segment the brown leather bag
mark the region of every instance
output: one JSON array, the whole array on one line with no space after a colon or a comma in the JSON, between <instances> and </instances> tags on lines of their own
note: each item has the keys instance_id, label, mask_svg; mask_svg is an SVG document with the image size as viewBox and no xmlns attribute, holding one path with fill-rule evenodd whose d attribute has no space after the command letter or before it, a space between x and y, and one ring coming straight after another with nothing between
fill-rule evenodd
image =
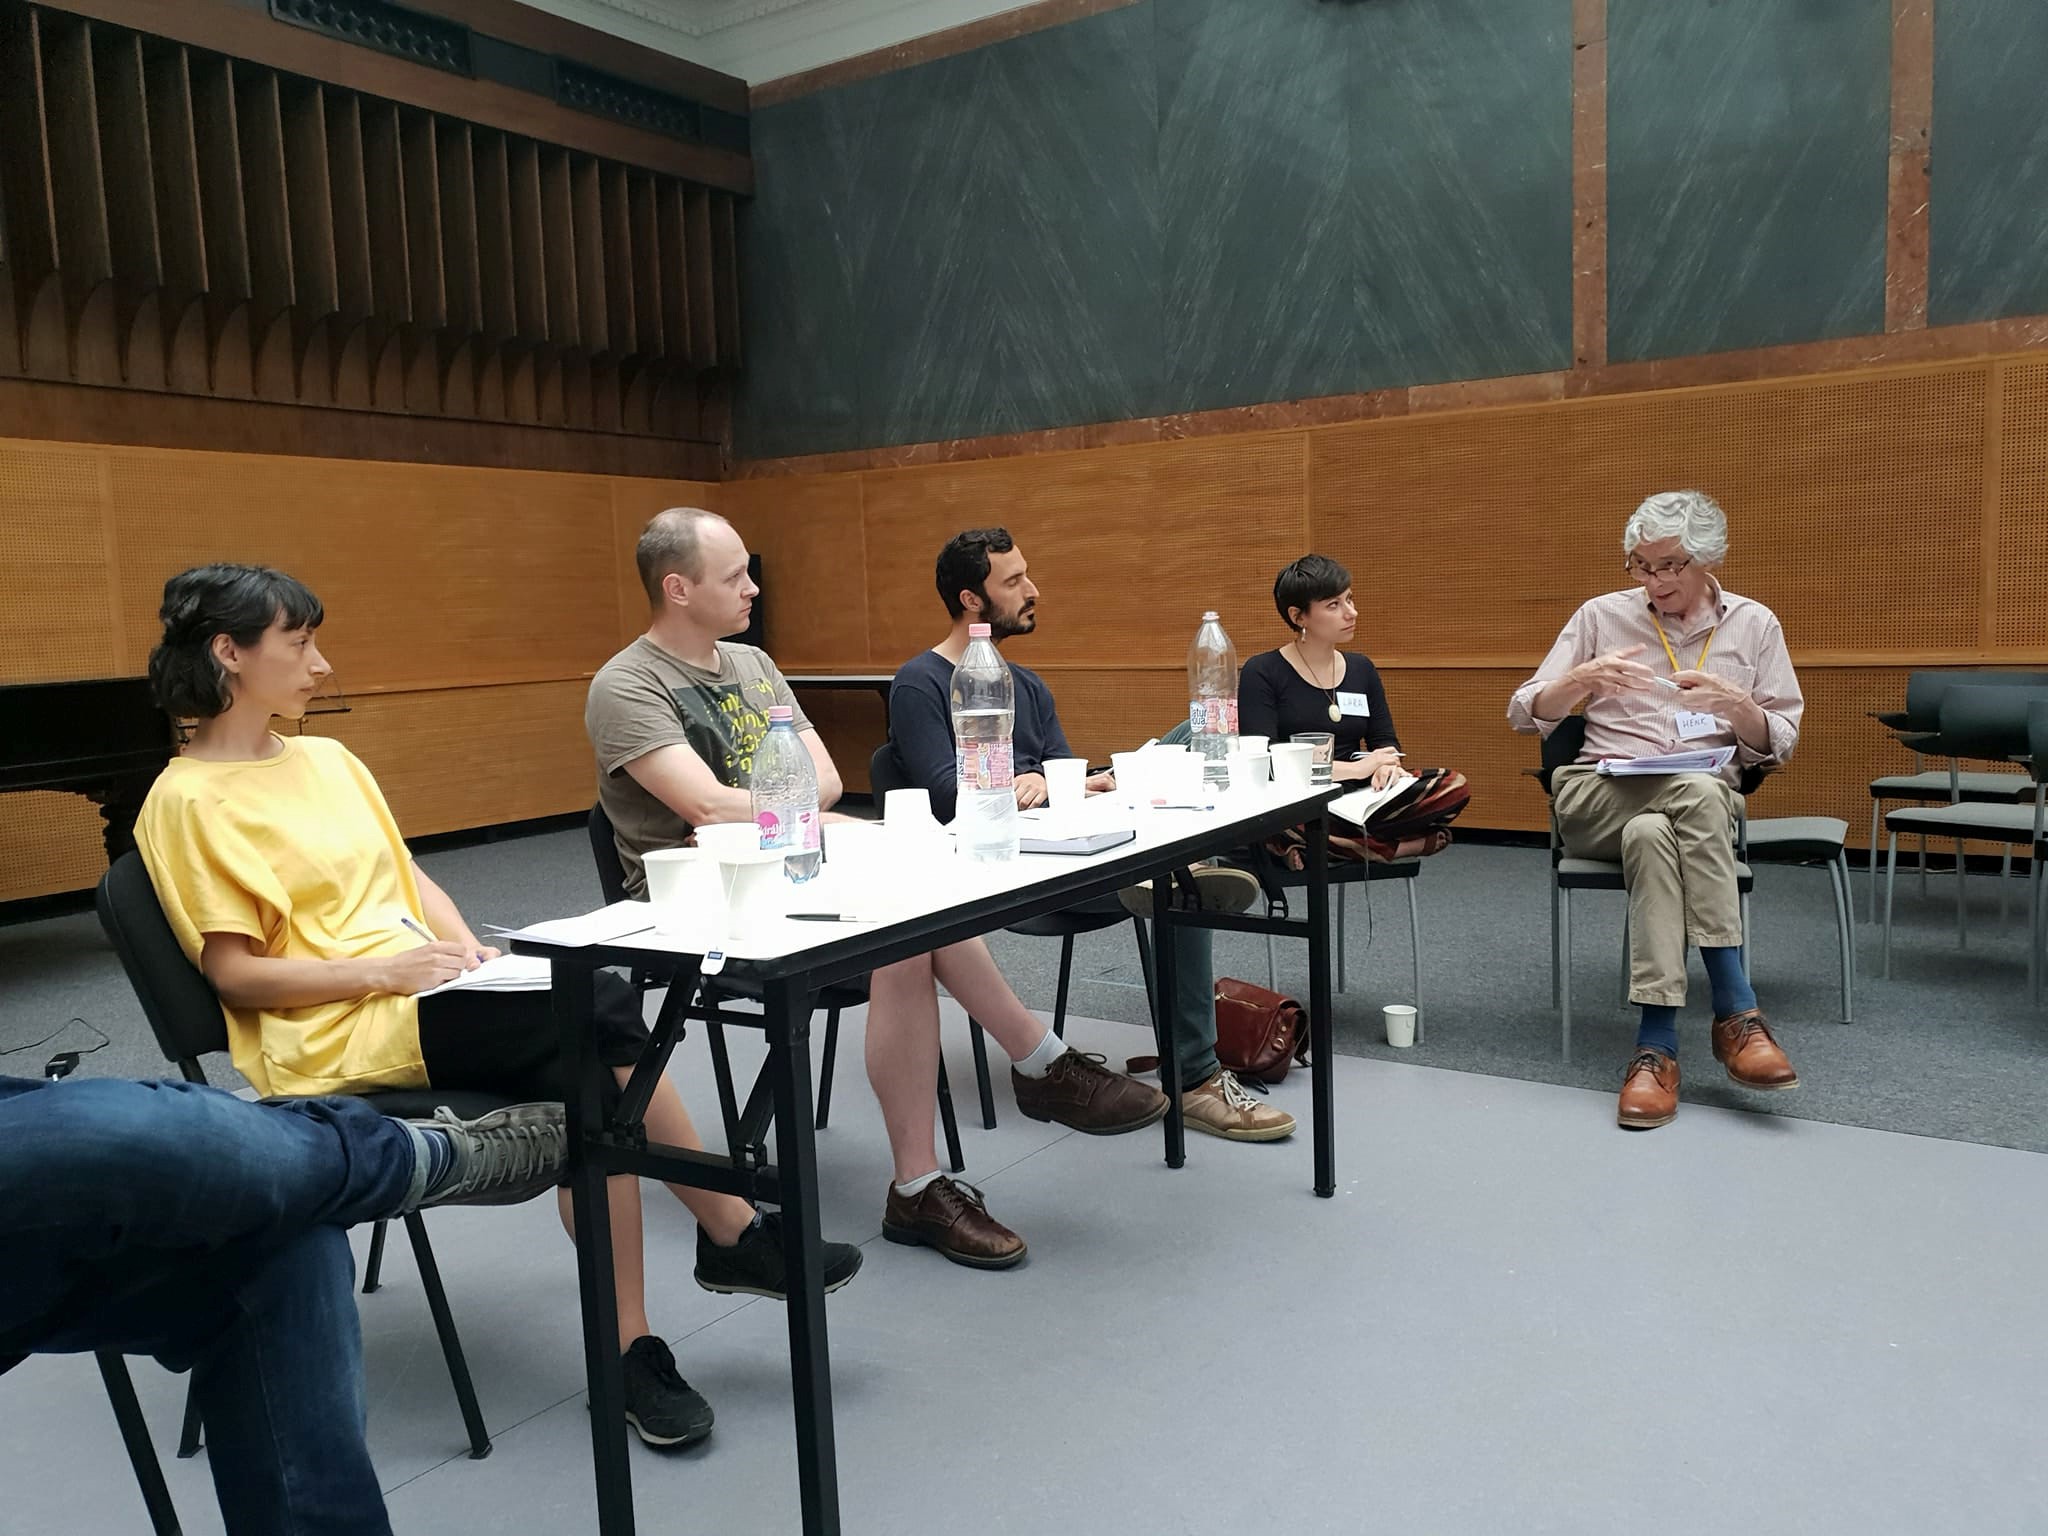
<instances>
[{"instance_id":1,"label":"brown leather bag","mask_svg":"<svg viewBox=\"0 0 2048 1536\"><path fill-rule=\"evenodd\" d=\"M1293 1064L1309 1065L1309 1042L1306 1015L1299 1002L1263 987L1241 980L1222 978L1215 982L1216 1048L1219 1062L1239 1076L1275 1084L1283 1080Z\"/></svg>"}]
</instances>

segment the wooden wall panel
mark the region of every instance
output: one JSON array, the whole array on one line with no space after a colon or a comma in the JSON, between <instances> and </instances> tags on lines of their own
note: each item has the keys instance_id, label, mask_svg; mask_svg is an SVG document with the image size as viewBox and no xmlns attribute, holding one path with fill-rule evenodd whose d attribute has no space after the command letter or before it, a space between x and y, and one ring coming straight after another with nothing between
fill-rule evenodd
<instances>
[{"instance_id":1,"label":"wooden wall panel","mask_svg":"<svg viewBox=\"0 0 2048 1536\"><path fill-rule=\"evenodd\" d=\"M917 647L877 659L869 642L868 575L860 482L849 477L817 476L758 482L734 482L715 487L710 505L733 522L762 563L768 650L786 670L867 670L871 660L884 659L892 668ZM926 608L926 645L944 631L935 594Z\"/></svg>"},{"instance_id":2,"label":"wooden wall panel","mask_svg":"<svg viewBox=\"0 0 2048 1536\"><path fill-rule=\"evenodd\" d=\"M90 448L0 440L0 609L0 683L107 676L119 670L112 624L111 579L102 510L100 454Z\"/></svg>"},{"instance_id":3,"label":"wooden wall panel","mask_svg":"<svg viewBox=\"0 0 2048 1536\"><path fill-rule=\"evenodd\" d=\"M634 553L639 535L653 514L672 507L695 506L717 510L714 499L720 487L706 482L641 478L612 480L612 538L611 559L618 617L616 634L621 645L645 631L648 621L648 603L639 581Z\"/></svg>"},{"instance_id":4,"label":"wooden wall panel","mask_svg":"<svg viewBox=\"0 0 2048 1536\"><path fill-rule=\"evenodd\" d=\"M0 897L0 904L91 886L105 868L102 838L103 823L95 806L79 796L38 792L0 795Z\"/></svg>"},{"instance_id":5,"label":"wooden wall panel","mask_svg":"<svg viewBox=\"0 0 2048 1536\"><path fill-rule=\"evenodd\" d=\"M2007 366L2002 382L1999 453L1993 542L1990 553L1996 621L1995 643L2048 654L2048 363Z\"/></svg>"}]
</instances>

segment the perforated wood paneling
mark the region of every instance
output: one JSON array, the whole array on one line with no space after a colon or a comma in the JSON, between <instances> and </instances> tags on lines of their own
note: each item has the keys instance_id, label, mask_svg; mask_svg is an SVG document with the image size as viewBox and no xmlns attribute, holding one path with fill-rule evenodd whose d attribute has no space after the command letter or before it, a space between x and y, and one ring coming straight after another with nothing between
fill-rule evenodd
<instances>
[{"instance_id":1,"label":"perforated wood paneling","mask_svg":"<svg viewBox=\"0 0 2048 1536\"><path fill-rule=\"evenodd\" d=\"M87 887L95 882L105 866L102 839L102 822L94 805L80 797L51 793L0 794L0 903Z\"/></svg>"},{"instance_id":2,"label":"perforated wood paneling","mask_svg":"<svg viewBox=\"0 0 2048 1536\"><path fill-rule=\"evenodd\" d=\"M588 683L576 680L353 698L351 714L308 718L307 732L338 737L371 768L407 837L557 814L588 806L596 795L596 764L581 722Z\"/></svg>"},{"instance_id":3,"label":"perforated wood paneling","mask_svg":"<svg viewBox=\"0 0 2048 1536\"><path fill-rule=\"evenodd\" d=\"M1039 633L1015 644L1017 657L1035 668L1073 662L1180 665L1205 607L1216 607L1242 650L1264 649L1278 626L1269 606L1272 576L1302 549L1304 456L1299 433L1188 440L1026 458L875 472L863 476L872 648L877 663L898 662L943 633L947 618L932 582L933 562L945 541L962 529L1001 523L1015 535L1041 591Z\"/></svg>"},{"instance_id":4,"label":"perforated wood paneling","mask_svg":"<svg viewBox=\"0 0 2048 1536\"><path fill-rule=\"evenodd\" d=\"M2001 644L2033 648L2048 656L2048 364L2008 365L2002 381L1999 499L1997 515L1996 640Z\"/></svg>"},{"instance_id":5,"label":"perforated wood paneling","mask_svg":"<svg viewBox=\"0 0 2048 1536\"><path fill-rule=\"evenodd\" d=\"M1408 658L1540 655L1575 602L1623 584L1619 539L1628 516L1647 493L1693 486L1713 493L1731 516L1727 585L1778 610L1795 649L1920 651L1975 647L1980 642L1975 602L1872 603L1869 594L1910 590L1966 598L1979 584L1984 448L1984 365L1600 399L1502 411L1370 422L1313 434L1311 524L1316 545L1349 565L1357 581L1369 650Z\"/></svg>"},{"instance_id":6,"label":"perforated wood paneling","mask_svg":"<svg viewBox=\"0 0 2048 1536\"><path fill-rule=\"evenodd\" d=\"M321 642L345 689L429 687L461 682L529 679L592 670L614 651L618 625L609 486L596 476L121 449L109 451L109 481L128 634L127 670L140 670L152 641L164 579L196 563L227 558L277 565L312 585L327 607Z\"/></svg>"},{"instance_id":7,"label":"perforated wood paneling","mask_svg":"<svg viewBox=\"0 0 2048 1536\"><path fill-rule=\"evenodd\" d=\"M1048 666L1042 674L1056 701L1062 722L1074 751L1096 764L1107 763L1113 752L1128 750L1164 732L1186 716L1185 674L1179 665L1141 669Z\"/></svg>"},{"instance_id":8,"label":"perforated wood paneling","mask_svg":"<svg viewBox=\"0 0 2048 1536\"><path fill-rule=\"evenodd\" d=\"M860 479L849 476L804 476L738 481L715 487L712 506L733 521L750 548L761 556L768 650L784 668L866 669L870 660L867 565Z\"/></svg>"},{"instance_id":9,"label":"perforated wood paneling","mask_svg":"<svg viewBox=\"0 0 2048 1536\"><path fill-rule=\"evenodd\" d=\"M101 510L98 452L84 448L0 441L0 600L0 683L107 676L116 671L110 570Z\"/></svg>"}]
</instances>

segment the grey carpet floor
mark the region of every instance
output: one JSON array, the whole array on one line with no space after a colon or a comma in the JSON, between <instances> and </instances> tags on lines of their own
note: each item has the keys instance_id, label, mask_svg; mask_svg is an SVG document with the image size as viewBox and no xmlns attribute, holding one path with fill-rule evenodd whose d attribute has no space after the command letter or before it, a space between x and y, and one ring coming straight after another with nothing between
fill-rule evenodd
<instances>
[{"instance_id":1,"label":"grey carpet floor","mask_svg":"<svg viewBox=\"0 0 2048 1536\"><path fill-rule=\"evenodd\" d=\"M1955 946L1953 875L1936 874L1927 895L1901 878L1891 981L1878 978L1878 930L1860 922L1854 1024L1840 1023L1835 932L1826 876L1819 871L1763 868L1754 902L1756 989L1802 1075L1801 1089L1766 1097L1740 1091L1717 1070L1706 1043L1706 986L1700 976L1680 1025L1685 1101L2039 1151L2048 1147L2048 1011L2029 1008L2025 989L2024 882L2010 881L2011 920L1999 925L1997 879L1971 875L1969 947ZM1339 1051L1467 1072L1598 1089L1613 1088L1634 1036L1634 1013L1619 1001L1621 897L1595 894L1577 901L1575 1060L1563 1063L1549 991L1547 860L1542 851L1460 844L1429 863L1420 882L1425 1042L1397 1052L1383 1043L1379 1007L1411 1000L1406 904L1393 884L1351 892L1346 917L1349 986L1336 1000ZM145 1077L163 1072L161 1057L92 916L81 914L0 927L0 1051L56 1033L50 1044L0 1055L0 1071L31 1076L53 1050L85 1048L102 1031L111 1043L85 1058L84 1072ZM423 860L474 920L523 921L595 905L600 898L582 832L567 830L434 853ZM1139 1024L1145 1004L1129 928L1083 937L1076 946L1071 1007L1078 1014ZM1050 1010L1057 983L1058 942L999 934L992 941L1007 974L1028 1004ZM1265 981L1266 942L1239 934L1217 936L1216 972ZM1278 984L1297 991L1305 984L1305 947L1296 940L1278 945ZM1866 891L1859 873L1854 894L1861 913Z\"/></svg>"}]
</instances>

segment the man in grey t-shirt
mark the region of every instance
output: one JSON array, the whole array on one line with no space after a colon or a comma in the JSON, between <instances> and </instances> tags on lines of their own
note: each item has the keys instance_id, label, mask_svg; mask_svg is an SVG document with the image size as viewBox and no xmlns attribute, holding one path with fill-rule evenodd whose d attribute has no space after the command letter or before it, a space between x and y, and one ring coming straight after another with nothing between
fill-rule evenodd
<instances>
[{"instance_id":1,"label":"man in grey t-shirt","mask_svg":"<svg viewBox=\"0 0 2048 1536\"><path fill-rule=\"evenodd\" d=\"M653 848L679 845L698 825L751 819L751 756L766 730L769 705L792 702L787 683L761 651L722 640L744 629L754 595L744 542L727 521L701 509L679 508L656 514L640 537L635 558L652 610L649 630L603 667L591 684L585 723L597 755L603 800L635 894L645 892L641 857ZM1004 1269L1025 1257L1024 1240L989 1214L978 1192L941 1175L936 1154L934 1088L940 1051L937 983L942 983L1013 1062L1012 1087L1022 1114L1101 1136L1137 1130L1163 1117L1168 1103L1161 1091L1106 1069L1101 1060L1070 1049L1016 998L980 937L877 969L871 976L865 1060L889 1136L895 1173L885 1203L884 1234L894 1242L932 1246L957 1264ZM817 734L799 712L795 722L817 768L821 811L839 799L842 780Z\"/></svg>"}]
</instances>

